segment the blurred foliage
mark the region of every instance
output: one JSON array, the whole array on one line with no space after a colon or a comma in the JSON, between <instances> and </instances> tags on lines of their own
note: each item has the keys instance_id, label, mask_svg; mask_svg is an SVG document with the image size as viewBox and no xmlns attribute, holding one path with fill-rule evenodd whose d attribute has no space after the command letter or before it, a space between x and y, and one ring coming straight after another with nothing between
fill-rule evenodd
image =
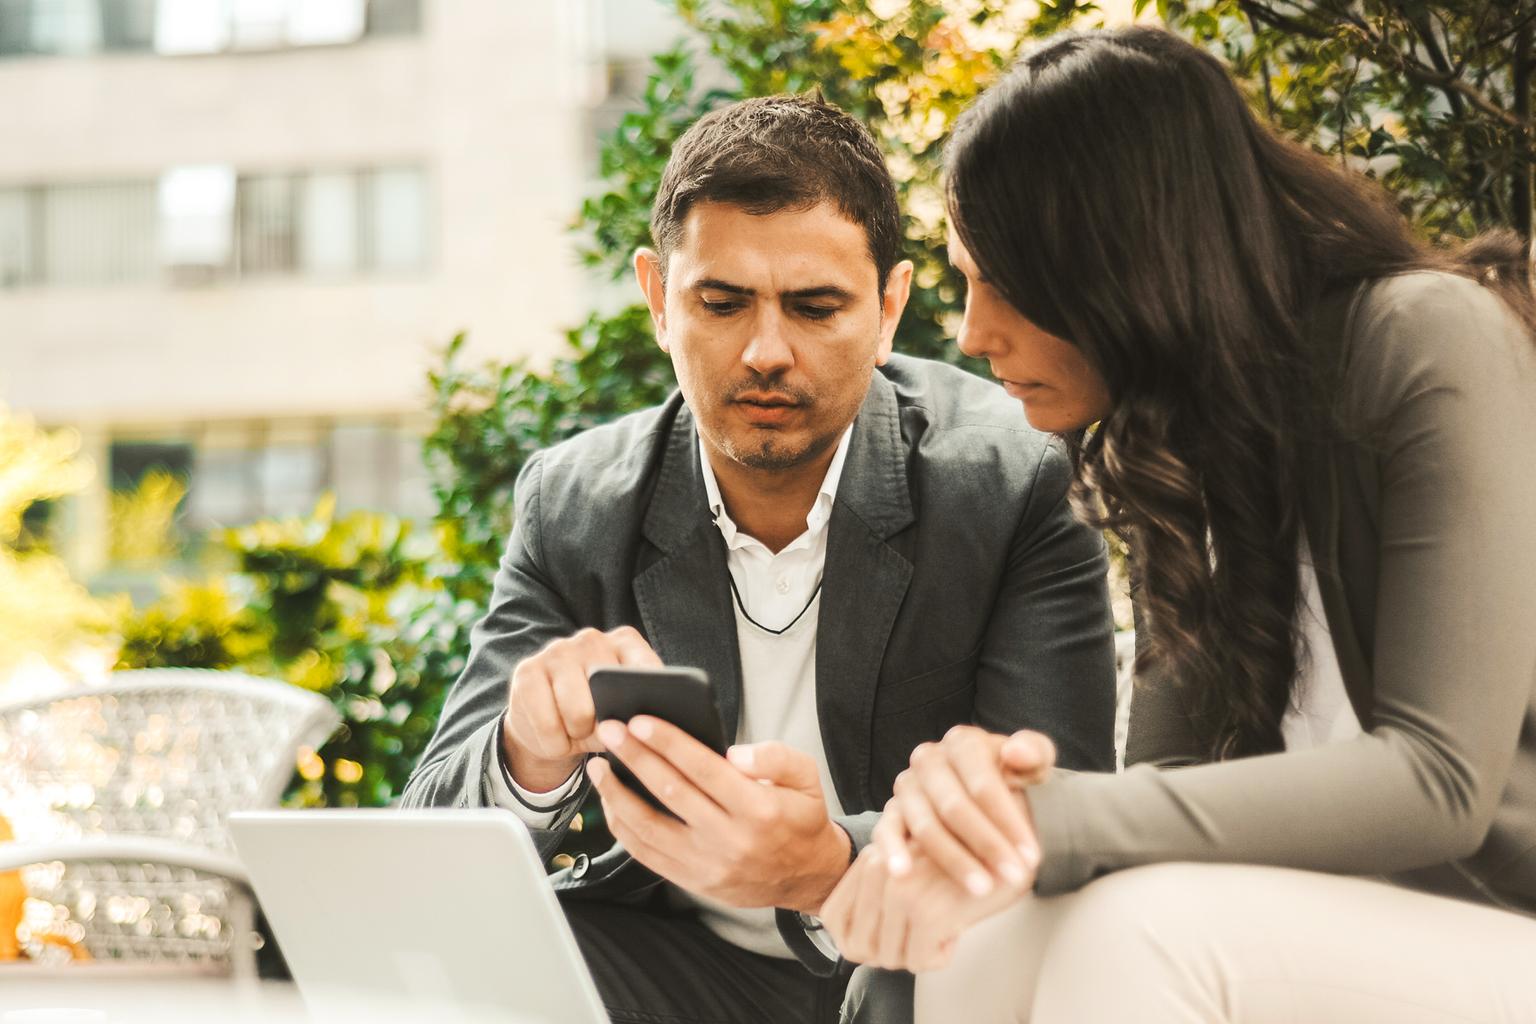
<instances>
[{"instance_id":1,"label":"blurred foliage","mask_svg":"<svg viewBox=\"0 0 1536 1024\"><path fill-rule=\"evenodd\" d=\"M443 581L455 596L484 605L490 594L490 582L511 526L511 495L516 476L530 454L616 416L661 402L675 385L670 366L651 340L649 314L644 306L634 306L612 317L591 316L583 326L568 332L566 350L547 369L535 370L522 362L465 368L460 360L464 336L456 337L447 348L442 368L429 375L436 425L426 440L426 454L432 470L445 555L459 570Z\"/></svg>"},{"instance_id":2,"label":"blurred foliage","mask_svg":"<svg viewBox=\"0 0 1536 1024\"><path fill-rule=\"evenodd\" d=\"M1245 87L1255 106L1285 133L1382 180L1426 237L1465 236L1500 225L1530 236L1532 211L1532 25L1536 9L1528 0L1454 0L1437 3L1406 0L1137 0L1137 10L1152 8L1171 27L1222 57Z\"/></svg>"},{"instance_id":3,"label":"blurred foliage","mask_svg":"<svg viewBox=\"0 0 1536 1024\"><path fill-rule=\"evenodd\" d=\"M118 625L121 641L117 668L168 668L229 669L257 656L265 639L239 597L237 584L218 576L205 581L165 580L159 600L143 610L127 609Z\"/></svg>"},{"instance_id":4,"label":"blurred foliage","mask_svg":"<svg viewBox=\"0 0 1536 1024\"><path fill-rule=\"evenodd\" d=\"M155 468L146 473L132 490L113 492L110 496L109 527L109 552L112 563L127 567L160 566L178 556L180 549L175 533L176 514L188 490L182 480L163 469Z\"/></svg>"},{"instance_id":5,"label":"blurred foliage","mask_svg":"<svg viewBox=\"0 0 1536 1024\"><path fill-rule=\"evenodd\" d=\"M97 600L72 579L64 563L49 551L48 538L28 528L29 514L41 503L61 498L82 489L91 479L92 468L79 458L79 437L70 431L42 431L30 418L13 415L0 404L0 686L18 668L30 662L56 668L64 667L84 649L105 646L113 618L114 603Z\"/></svg>"},{"instance_id":6,"label":"blurred foliage","mask_svg":"<svg viewBox=\"0 0 1536 1024\"><path fill-rule=\"evenodd\" d=\"M468 626L479 613L477 604L452 599L439 581L439 547L397 518L359 510L339 517L328 497L306 518L265 521L223 533L222 544L236 562L235 574L199 583L170 583L159 601L123 618L119 668L178 666L237 670L286 681L329 696L343 717L342 729L317 751L304 751L287 802L307 806L382 806L397 797L435 725L446 690L463 666Z\"/></svg>"}]
</instances>

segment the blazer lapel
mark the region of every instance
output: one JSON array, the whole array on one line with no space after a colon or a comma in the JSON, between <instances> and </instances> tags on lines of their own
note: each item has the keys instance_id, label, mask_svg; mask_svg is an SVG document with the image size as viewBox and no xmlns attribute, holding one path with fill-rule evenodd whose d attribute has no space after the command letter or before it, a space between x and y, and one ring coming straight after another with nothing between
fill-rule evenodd
<instances>
[{"instance_id":1,"label":"blazer lapel","mask_svg":"<svg viewBox=\"0 0 1536 1024\"><path fill-rule=\"evenodd\" d=\"M685 405L670 427L658 474L657 482L642 529L661 556L638 570L631 587L650 643L666 664L701 668L710 675L728 741L734 741L741 703L739 654L724 542L708 513L694 425Z\"/></svg>"},{"instance_id":2,"label":"blazer lapel","mask_svg":"<svg viewBox=\"0 0 1536 1024\"><path fill-rule=\"evenodd\" d=\"M820 729L830 771L845 810L870 809L869 775L875 695L886 645L913 573L913 564L886 541L914 521L894 385L877 372L856 423L830 521L817 635L816 692Z\"/></svg>"}]
</instances>

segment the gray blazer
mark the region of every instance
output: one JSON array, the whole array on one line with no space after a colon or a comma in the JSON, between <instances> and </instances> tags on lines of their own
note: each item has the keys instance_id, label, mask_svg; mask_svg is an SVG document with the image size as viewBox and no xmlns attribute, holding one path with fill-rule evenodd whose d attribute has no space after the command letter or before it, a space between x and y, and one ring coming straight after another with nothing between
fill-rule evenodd
<instances>
[{"instance_id":1,"label":"gray blazer","mask_svg":"<svg viewBox=\"0 0 1536 1024\"><path fill-rule=\"evenodd\" d=\"M1374 282L1316 321L1342 359L1339 399L1345 438L1314 451L1304 501L1304 520L1332 640L1352 706L1369 734L1325 747L1168 771L1156 768L1195 764L1205 757L1176 684L1161 678L1136 680L1127 760L1146 762L1119 777L1062 777L1031 793L1045 859L1037 891L1064 892L1117 868L1162 861L1228 861L1391 877L1407 885L1536 914L1536 377L1536 341L1500 301L1473 281L1438 273L1415 273Z\"/></svg>"},{"instance_id":2,"label":"gray blazer","mask_svg":"<svg viewBox=\"0 0 1536 1024\"><path fill-rule=\"evenodd\" d=\"M830 773L847 816L839 821L861 849L913 747L962 722L1004 732L1026 726L1051 734L1066 766L1099 771L1113 768L1114 658L1103 539L1073 519L1066 498L1071 469L1060 445L1028 427L1017 404L995 386L943 364L896 356L876 373L855 425L830 521L818 627L816 701ZM693 420L679 395L659 406L587 432L531 458L516 485L516 522L496 580L488 615L475 627L469 661L447 700L434 736L403 794L405 807L491 805L483 776L495 755L512 667L550 641L586 626L639 628L666 663L704 667L714 681L727 729L734 731L741 698L739 659L724 543L708 513ZM627 898L651 889L658 879L616 847L555 874L554 884L566 897ZM543 856L555 851L575 809L533 836Z\"/></svg>"}]
</instances>

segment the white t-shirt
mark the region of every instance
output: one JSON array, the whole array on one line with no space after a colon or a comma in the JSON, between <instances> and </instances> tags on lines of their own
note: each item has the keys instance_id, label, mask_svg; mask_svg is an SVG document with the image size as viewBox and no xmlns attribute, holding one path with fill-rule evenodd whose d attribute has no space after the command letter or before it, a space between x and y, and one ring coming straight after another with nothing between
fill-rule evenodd
<instances>
[{"instance_id":1,"label":"white t-shirt","mask_svg":"<svg viewBox=\"0 0 1536 1024\"><path fill-rule=\"evenodd\" d=\"M1298 675L1281 727L1285 747L1289 750L1318 746L1349 739L1364 731L1349 701L1327 623L1314 566L1304 535L1300 545L1300 584L1303 592L1302 633L1306 640L1308 658Z\"/></svg>"}]
</instances>

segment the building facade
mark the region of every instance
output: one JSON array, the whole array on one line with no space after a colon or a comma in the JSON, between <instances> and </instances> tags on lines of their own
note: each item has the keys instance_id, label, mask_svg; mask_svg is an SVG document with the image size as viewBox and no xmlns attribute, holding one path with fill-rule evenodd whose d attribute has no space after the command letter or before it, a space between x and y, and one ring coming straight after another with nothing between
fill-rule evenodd
<instances>
[{"instance_id":1,"label":"building facade","mask_svg":"<svg viewBox=\"0 0 1536 1024\"><path fill-rule=\"evenodd\" d=\"M98 471L93 489L68 505L67 552L77 572L89 578L107 566L107 496L161 465L189 481L183 520L190 531L305 511L325 491L340 503L424 516L431 507L419 455L427 371L452 335L468 331L470 358L547 357L592 304L595 286L578 263L569 225L593 177L594 131L613 120L612 72L667 44L675 30L650 0L0 0L0 401L49 425L77 428Z\"/></svg>"}]
</instances>

